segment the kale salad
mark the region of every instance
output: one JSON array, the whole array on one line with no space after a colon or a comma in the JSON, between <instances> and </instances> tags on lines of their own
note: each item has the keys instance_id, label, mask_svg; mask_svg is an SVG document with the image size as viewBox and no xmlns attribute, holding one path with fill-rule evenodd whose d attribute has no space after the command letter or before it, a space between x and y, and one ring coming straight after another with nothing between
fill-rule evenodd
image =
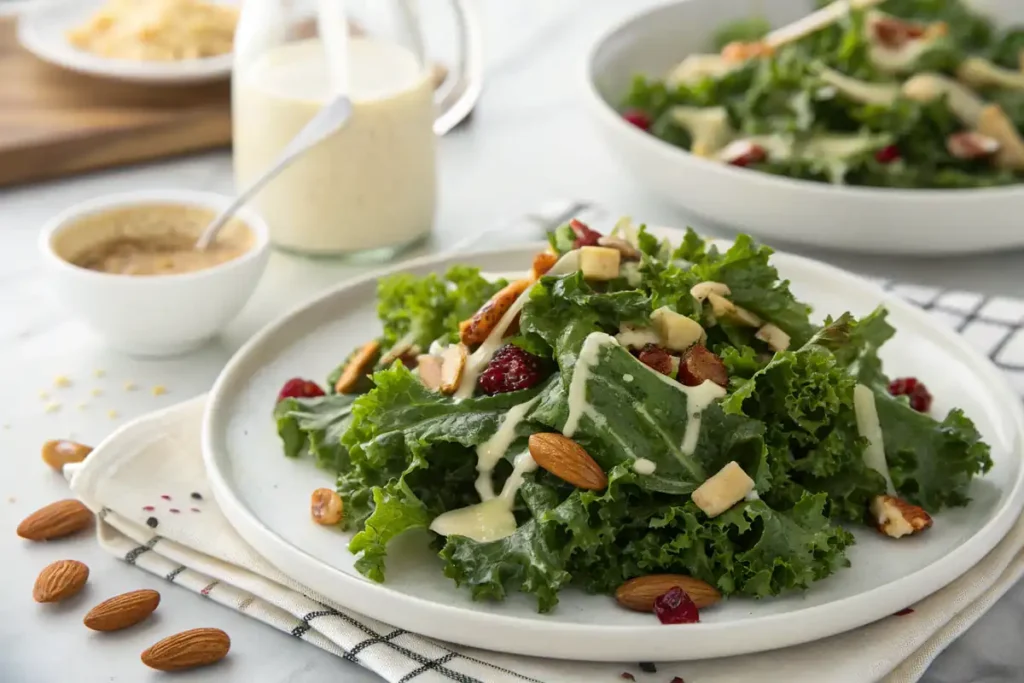
<instances>
[{"instance_id":1,"label":"kale salad","mask_svg":"<svg viewBox=\"0 0 1024 683\"><path fill-rule=\"evenodd\" d=\"M441 275L393 275L379 281L380 336L356 348L322 384L298 377L285 383L273 412L287 457L309 454L337 477L336 488L315 491L310 510L315 521L355 532L349 544L360 573L383 582L389 541L410 530L428 530L440 559L438 569L477 599L502 600L511 590L533 594L542 613L554 608L564 587L613 596L626 608L656 613L666 624L697 621L698 610L734 593L760 598L807 587L848 565L844 552L855 541L850 529L866 526L895 539L926 533L936 512L968 504L969 483L992 466L989 449L962 410L932 416L932 396L918 378L886 376L877 351L895 333L881 308L857 320L848 313L817 325L769 260L773 251L742 235L724 252L689 230L677 246L624 219L606 236L575 220L558 228L527 274L506 281L460 265Z\"/></svg>"},{"instance_id":2,"label":"kale salad","mask_svg":"<svg viewBox=\"0 0 1024 683\"><path fill-rule=\"evenodd\" d=\"M851 11L836 14L836 20L814 30L775 40L766 22L756 17L721 27L715 38L719 53L689 55L663 78L636 77L622 107L623 118L660 139L710 160L793 178L837 184L897 188L979 188L1024 182L1024 27L1000 28L959 0L860 0Z\"/></svg>"}]
</instances>

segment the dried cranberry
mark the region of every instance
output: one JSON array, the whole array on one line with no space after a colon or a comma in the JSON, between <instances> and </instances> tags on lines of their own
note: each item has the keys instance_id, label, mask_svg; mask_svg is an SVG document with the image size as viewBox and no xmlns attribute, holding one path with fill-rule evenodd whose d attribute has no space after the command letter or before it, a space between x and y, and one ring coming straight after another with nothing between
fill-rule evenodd
<instances>
[{"instance_id":1,"label":"dried cranberry","mask_svg":"<svg viewBox=\"0 0 1024 683\"><path fill-rule=\"evenodd\" d=\"M498 350L480 377L479 385L486 394L492 395L531 388L541 382L545 376L543 360L515 345L509 343Z\"/></svg>"},{"instance_id":2,"label":"dried cranberry","mask_svg":"<svg viewBox=\"0 0 1024 683\"><path fill-rule=\"evenodd\" d=\"M1000 142L994 138L972 131L964 131L952 135L947 138L946 145L947 149L954 158L970 160L988 157L1000 150Z\"/></svg>"},{"instance_id":3,"label":"dried cranberry","mask_svg":"<svg viewBox=\"0 0 1024 683\"><path fill-rule=\"evenodd\" d=\"M621 115L625 121L645 131L649 129L651 125L651 121L648 115L644 112L640 110L628 110Z\"/></svg>"},{"instance_id":4,"label":"dried cranberry","mask_svg":"<svg viewBox=\"0 0 1024 683\"><path fill-rule=\"evenodd\" d=\"M626 680L635 681L635 677L632 673L623 671L620 675L620 679Z\"/></svg>"},{"instance_id":5,"label":"dried cranberry","mask_svg":"<svg viewBox=\"0 0 1024 683\"><path fill-rule=\"evenodd\" d=\"M766 161L768 157L767 150L763 147L749 141L739 140L728 145L720 154L722 160L731 165L741 167L747 167L753 164Z\"/></svg>"},{"instance_id":6,"label":"dried cranberry","mask_svg":"<svg viewBox=\"0 0 1024 683\"><path fill-rule=\"evenodd\" d=\"M875 21L873 25L874 34L878 41L887 48L899 49L912 40L920 39L925 33L925 27L919 24L904 21L894 18L883 18Z\"/></svg>"},{"instance_id":7,"label":"dried cranberry","mask_svg":"<svg viewBox=\"0 0 1024 683\"><path fill-rule=\"evenodd\" d=\"M656 598L654 602L654 611L662 624L674 624L695 623L699 622L699 610L689 595L678 586L674 586L670 590Z\"/></svg>"},{"instance_id":8,"label":"dried cranberry","mask_svg":"<svg viewBox=\"0 0 1024 683\"><path fill-rule=\"evenodd\" d=\"M902 155L899 149L896 145L889 145L878 150L875 154L875 158L879 163L884 164L892 163L900 159Z\"/></svg>"},{"instance_id":9,"label":"dried cranberry","mask_svg":"<svg viewBox=\"0 0 1024 683\"><path fill-rule=\"evenodd\" d=\"M584 246L597 246L599 239L603 236L598 232L593 230L587 225L576 219L571 219L569 224L575 235L576 239L573 246L577 249Z\"/></svg>"},{"instance_id":10,"label":"dried cranberry","mask_svg":"<svg viewBox=\"0 0 1024 683\"><path fill-rule=\"evenodd\" d=\"M700 344L695 344L689 348L682 358L680 364L677 379L686 386L698 386L705 381L709 380L723 387L728 387L728 371L721 358Z\"/></svg>"},{"instance_id":11,"label":"dried cranberry","mask_svg":"<svg viewBox=\"0 0 1024 683\"><path fill-rule=\"evenodd\" d=\"M913 608L908 607L898 611L898 612L894 613L894 616L904 616L910 614L914 612Z\"/></svg>"},{"instance_id":12,"label":"dried cranberry","mask_svg":"<svg viewBox=\"0 0 1024 683\"><path fill-rule=\"evenodd\" d=\"M930 410L932 404L933 398L924 384L917 379L912 377L898 378L892 381L889 386L889 393L895 396L905 395L909 397L910 406L915 410L919 412L926 413Z\"/></svg>"},{"instance_id":13,"label":"dried cranberry","mask_svg":"<svg viewBox=\"0 0 1024 683\"><path fill-rule=\"evenodd\" d=\"M671 683L685 683L684 679L683 678L679 676L675 676L670 682Z\"/></svg>"},{"instance_id":14,"label":"dried cranberry","mask_svg":"<svg viewBox=\"0 0 1024 683\"><path fill-rule=\"evenodd\" d=\"M313 381L300 378L292 378L285 383L278 394L277 400L280 401L289 398L310 398L322 396L326 393Z\"/></svg>"},{"instance_id":15,"label":"dried cranberry","mask_svg":"<svg viewBox=\"0 0 1024 683\"><path fill-rule=\"evenodd\" d=\"M655 344L648 343L639 351L638 360L654 370L662 374L670 376L673 374L673 366L672 357L666 349Z\"/></svg>"}]
</instances>

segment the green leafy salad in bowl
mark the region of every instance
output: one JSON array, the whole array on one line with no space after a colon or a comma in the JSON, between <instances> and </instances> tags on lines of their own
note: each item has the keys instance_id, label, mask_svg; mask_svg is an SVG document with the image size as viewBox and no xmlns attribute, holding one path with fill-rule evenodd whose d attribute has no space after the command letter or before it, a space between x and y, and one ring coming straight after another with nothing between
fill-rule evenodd
<instances>
[{"instance_id":1,"label":"green leafy salad in bowl","mask_svg":"<svg viewBox=\"0 0 1024 683\"><path fill-rule=\"evenodd\" d=\"M807 587L848 565L844 552L855 540L850 530L866 525L896 540L926 532L943 508L968 505L970 480L991 468L990 453L972 422L959 410L932 416L929 390L916 378L888 378L877 353L894 332L881 308L858 320L848 314L816 324L770 262L771 250L742 235L724 252L689 231L677 246L624 219L606 236L575 220L550 234L550 249L537 255L529 272L511 281L487 276L470 267L454 267L444 275L393 275L379 281L380 336L354 350L322 385L299 377L284 384L274 412L287 457L310 453L321 467L337 475L336 489L319 489L312 498L313 520L355 532L349 544L360 573L383 582L389 541L411 529L430 530L443 573L478 599L502 600L511 590L533 594L542 613L555 608L560 590L569 586L614 597L626 608L656 613L665 623L688 623L724 595L764 597Z\"/></svg>"},{"instance_id":2,"label":"green leafy salad in bowl","mask_svg":"<svg viewBox=\"0 0 1024 683\"><path fill-rule=\"evenodd\" d=\"M854 10L832 13L831 20L797 32L770 32L767 23L757 17L720 27L716 41L719 53L689 55L661 79L636 77L621 109L625 119L660 139L710 160L792 178L838 184L896 188L975 188L1009 185L1024 182L1024 27L1000 28L959 0L853 0Z\"/></svg>"}]
</instances>

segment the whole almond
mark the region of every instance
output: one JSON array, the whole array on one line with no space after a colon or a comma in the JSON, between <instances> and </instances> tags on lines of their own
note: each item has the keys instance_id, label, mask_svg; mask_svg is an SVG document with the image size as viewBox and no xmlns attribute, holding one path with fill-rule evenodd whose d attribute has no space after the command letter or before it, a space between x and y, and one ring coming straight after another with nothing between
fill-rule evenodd
<instances>
[{"instance_id":1,"label":"whole almond","mask_svg":"<svg viewBox=\"0 0 1024 683\"><path fill-rule=\"evenodd\" d=\"M93 519L93 513L79 501L74 499L64 499L50 504L36 511L23 520L17 528L17 535L28 540L39 541L49 540L66 536L76 533L88 527Z\"/></svg>"},{"instance_id":2,"label":"whole almond","mask_svg":"<svg viewBox=\"0 0 1024 683\"><path fill-rule=\"evenodd\" d=\"M702 580L684 575L672 574L655 574L633 578L623 583L616 591L615 596L620 605L632 610L652 613L655 599L664 594L674 587L679 587L691 598L698 608L707 607L721 600L721 594L717 589Z\"/></svg>"},{"instance_id":3,"label":"whole almond","mask_svg":"<svg viewBox=\"0 0 1024 683\"><path fill-rule=\"evenodd\" d=\"M60 471L65 464L82 462L93 449L83 444L67 440L50 440L44 443L41 452L42 460L53 469Z\"/></svg>"},{"instance_id":4,"label":"whole almond","mask_svg":"<svg viewBox=\"0 0 1024 683\"><path fill-rule=\"evenodd\" d=\"M141 656L142 662L152 668L162 671L171 671L208 665L217 662L227 655L230 648L230 638L223 630L212 628L198 628L179 633L163 639L144 651Z\"/></svg>"},{"instance_id":5,"label":"whole almond","mask_svg":"<svg viewBox=\"0 0 1024 683\"><path fill-rule=\"evenodd\" d=\"M142 589L118 595L102 602L91 609L84 618L83 622L86 627L98 631L115 631L135 625L149 616L158 607L160 600L160 595L156 590Z\"/></svg>"},{"instance_id":6,"label":"whole almond","mask_svg":"<svg viewBox=\"0 0 1024 683\"><path fill-rule=\"evenodd\" d=\"M40 603L58 602L78 593L86 584L89 574L89 569L85 564L75 560L60 560L45 567L37 577L33 590L33 598Z\"/></svg>"},{"instance_id":7,"label":"whole almond","mask_svg":"<svg viewBox=\"0 0 1024 683\"><path fill-rule=\"evenodd\" d=\"M603 490L608 484L607 476L601 468L581 446L571 439L556 433L535 433L529 437L528 448L531 455L538 465L555 476L581 489L594 490Z\"/></svg>"}]
</instances>

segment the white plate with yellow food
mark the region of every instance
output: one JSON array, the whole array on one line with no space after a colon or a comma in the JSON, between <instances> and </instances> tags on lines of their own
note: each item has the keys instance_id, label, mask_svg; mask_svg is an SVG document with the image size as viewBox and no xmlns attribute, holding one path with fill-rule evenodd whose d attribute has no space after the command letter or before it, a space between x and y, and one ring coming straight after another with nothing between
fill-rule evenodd
<instances>
[{"instance_id":1,"label":"white plate with yellow food","mask_svg":"<svg viewBox=\"0 0 1024 683\"><path fill-rule=\"evenodd\" d=\"M25 11L18 20L18 37L22 46L41 59L64 68L99 77L150 84L184 84L226 79L231 74L233 37L239 10L231 1L189 0L149 0L145 2L130 0L91 0L86 2L47 3Z\"/></svg>"},{"instance_id":2,"label":"white plate with yellow food","mask_svg":"<svg viewBox=\"0 0 1024 683\"><path fill-rule=\"evenodd\" d=\"M581 660L662 661L726 656L807 642L891 616L955 579L985 555L1018 517L1024 498L1024 410L995 367L935 318L850 274L811 260L764 250L742 236L726 251L709 251L693 233L669 232L675 251L643 231L592 246L599 236L563 225L552 240L560 261L534 259L542 245L423 258L340 286L288 314L254 337L228 364L210 394L202 432L209 483L223 512L246 541L287 575L334 601L400 628L457 643L514 653ZM476 271L513 274L508 286ZM883 491L921 507L897 505Z\"/></svg>"}]
</instances>

